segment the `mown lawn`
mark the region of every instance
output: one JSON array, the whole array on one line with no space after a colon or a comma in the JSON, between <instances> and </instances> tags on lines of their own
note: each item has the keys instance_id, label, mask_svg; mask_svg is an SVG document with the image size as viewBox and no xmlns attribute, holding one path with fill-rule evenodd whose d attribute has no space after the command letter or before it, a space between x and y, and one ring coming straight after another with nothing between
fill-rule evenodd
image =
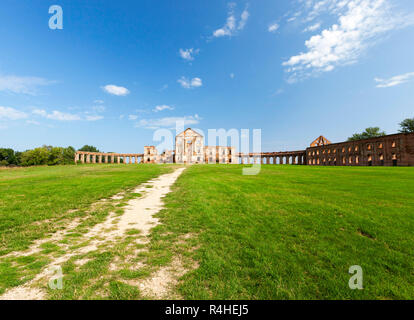
<instances>
[{"instance_id":1,"label":"mown lawn","mask_svg":"<svg viewBox=\"0 0 414 320\"><path fill-rule=\"evenodd\" d=\"M45 236L49 233L55 231L56 223L59 219L72 218L85 213L85 209L98 200L107 198L123 190L137 186L141 183L171 170L171 166L149 165L88 165L20 168L12 169L0 169L0 255L17 250L22 250L35 240Z\"/></svg>"},{"instance_id":2,"label":"mown lawn","mask_svg":"<svg viewBox=\"0 0 414 320\"><path fill-rule=\"evenodd\" d=\"M147 251L141 252L137 259L148 264L144 269L132 272L125 269L115 272L109 271L109 264L116 255L122 259L129 254L125 249L135 238L131 235L112 248L100 248L99 252L87 254L91 260L78 271L73 260L64 265L66 290L50 293L52 298L61 299L97 298L95 293L103 289L111 291L101 296L113 299L140 299L139 289L124 284L118 279L149 277L152 269L168 265L177 257L190 265L189 261L197 261L197 269L192 269L182 278L177 289L177 294L186 299L414 299L414 168L356 167L321 167L278 165L264 165L258 176L242 176L242 165L194 165L186 169L165 199L166 207L158 215L162 223L154 228ZM79 232L86 232L92 225L103 221L111 209L122 215L122 206L89 209L98 199L106 199L122 190L130 190L139 184L174 168L169 165L81 165L0 170L0 255L25 248L36 239L40 239L65 226L76 217L88 218L79 228ZM64 254L47 242L41 252L27 257L7 258L0 262L0 294L7 288L19 285L32 278L52 259L53 254ZM363 270L363 290L350 290L348 268L353 265L360 265ZM68 234L65 239L69 244L76 234ZM106 286L106 278L110 280L109 290ZM124 202L135 195L129 194ZM104 279L95 283L91 279Z\"/></svg>"},{"instance_id":3,"label":"mown lawn","mask_svg":"<svg viewBox=\"0 0 414 320\"><path fill-rule=\"evenodd\" d=\"M325 167L264 165L258 176L242 176L242 166L228 165L196 165L188 168L178 180L171 193L166 198L166 209L159 213L162 223L153 230L152 251L155 256L188 255L199 262L199 267L185 275L179 287L180 292L185 299L414 299L414 168L358 167ZM363 270L363 290L351 290L348 286L350 275L347 270L353 265L360 265ZM190 247L178 250L173 244L185 234L193 235Z\"/></svg>"}]
</instances>

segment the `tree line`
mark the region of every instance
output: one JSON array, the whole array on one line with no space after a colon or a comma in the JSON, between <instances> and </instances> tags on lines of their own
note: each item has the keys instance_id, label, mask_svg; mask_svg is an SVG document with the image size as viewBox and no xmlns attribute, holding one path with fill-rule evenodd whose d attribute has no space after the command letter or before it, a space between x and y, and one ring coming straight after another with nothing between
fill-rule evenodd
<instances>
[{"instance_id":1,"label":"tree line","mask_svg":"<svg viewBox=\"0 0 414 320\"><path fill-rule=\"evenodd\" d=\"M387 134L378 127L370 127L365 129L366 130L361 133L356 133L352 136L348 138L348 141L355 141L364 139L373 138L384 136ZM399 124L400 128L399 132L402 133L413 133L414 131L414 118L408 118L404 120Z\"/></svg>"},{"instance_id":2,"label":"tree line","mask_svg":"<svg viewBox=\"0 0 414 320\"><path fill-rule=\"evenodd\" d=\"M16 151L10 148L0 148L0 166L22 166L45 165L65 165L74 164L74 158L76 150L71 146L65 148L63 147L56 147L43 145L45 146L27 150L23 152ZM93 146L86 145L77 150L79 151L100 152L97 148Z\"/></svg>"},{"instance_id":3,"label":"tree line","mask_svg":"<svg viewBox=\"0 0 414 320\"><path fill-rule=\"evenodd\" d=\"M63 165L74 164L75 148L70 146L66 148L49 146L44 145L44 146L24 151L24 152L15 151L9 148L0 148L0 166L22 166L45 165ZM385 131L381 131L379 127L371 127L360 133L355 133L352 137L348 137L348 141L352 141L370 138L380 137L386 135ZM414 133L414 118L403 120L400 124L400 133ZM100 152L96 147L89 145L85 145L77 151Z\"/></svg>"}]
</instances>

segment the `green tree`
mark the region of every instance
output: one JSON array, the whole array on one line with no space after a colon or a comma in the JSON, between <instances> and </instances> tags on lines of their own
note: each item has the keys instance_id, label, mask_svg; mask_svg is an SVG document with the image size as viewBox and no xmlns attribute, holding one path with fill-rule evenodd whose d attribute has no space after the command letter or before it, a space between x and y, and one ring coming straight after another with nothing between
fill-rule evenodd
<instances>
[{"instance_id":1,"label":"green tree","mask_svg":"<svg viewBox=\"0 0 414 320\"><path fill-rule=\"evenodd\" d=\"M19 166L21 165L21 158L22 152L16 151L15 154L16 162L15 164Z\"/></svg>"},{"instance_id":2,"label":"green tree","mask_svg":"<svg viewBox=\"0 0 414 320\"><path fill-rule=\"evenodd\" d=\"M366 128L364 132L355 134L351 137L348 138L348 141L354 141L364 139L379 137L387 135L386 134L386 133L382 131L381 132L379 127L368 127L370 128Z\"/></svg>"},{"instance_id":3,"label":"green tree","mask_svg":"<svg viewBox=\"0 0 414 320\"><path fill-rule=\"evenodd\" d=\"M63 149L63 164L74 164L75 150L72 146L70 146L68 147Z\"/></svg>"},{"instance_id":4,"label":"green tree","mask_svg":"<svg viewBox=\"0 0 414 320\"><path fill-rule=\"evenodd\" d=\"M64 148L60 147L51 147L49 150L49 154L48 165L55 165L64 164L64 159L63 152Z\"/></svg>"},{"instance_id":5,"label":"green tree","mask_svg":"<svg viewBox=\"0 0 414 320\"><path fill-rule=\"evenodd\" d=\"M414 118L408 118L404 120L399 124L401 128L400 131L402 133L413 133L414 131Z\"/></svg>"},{"instance_id":6,"label":"green tree","mask_svg":"<svg viewBox=\"0 0 414 320\"><path fill-rule=\"evenodd\" d=\"M13 164L16 165L17 163L15 153L13 149L7 148L0 148L0 165L5 166Z\"/></svg>"},{"instance_id":7,"label":"green tree","mask_svg":"<svg viewBox=\"0 0 414 320\"><path fill-rule=\"evenodd\" d=\"M21 158L21 165L25 166L38 165L44 165L48 164L49 159L50 155L50 148L46 146L41 147L30 150L28 150L22 153Z\"/></svg>"},{"instance_id":8,"label":"green tree","mask_svg":"<svg viewBox=\"0 0 414 320\"><path fill-rule=\"evenodd\" d=\"M95 152L100 152L99 149L96 148L96 147L89 145L85 145L81 148L77 150L80 151ZM91 162L91 157L90 160Z\"/></svg>"},{"instance_id":9,"label":"green tree","mask_svg":"<svg viewBox=\"0 0 414 320\"><path fill-rule=\"evenodd\" d=\"M100 152L96 147L89 145L85 145L81 148L77 150L80 151L95 152Z\"/></svg>"}]
</instances>

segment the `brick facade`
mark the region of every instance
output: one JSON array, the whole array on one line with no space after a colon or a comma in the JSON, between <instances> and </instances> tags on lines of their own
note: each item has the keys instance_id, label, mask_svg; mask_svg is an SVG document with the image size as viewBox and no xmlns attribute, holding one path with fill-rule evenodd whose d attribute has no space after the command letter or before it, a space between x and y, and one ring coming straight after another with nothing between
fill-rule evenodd
<instances>
[{"instance_id":1,"label":"brick facade","mask_svg":"<svg viewBox=\"0 0 414 320\"><path fill-rule=\"evenodd\" d=\"M386 136L355 141L329 144L320 146L306 148L306 165L326 165L349 166L414 166L414 133L409 133L405 134L401 133Z\"/></svg>"},{"instance_id":2,"label":"brick facade","mask_svg":"<svg viewBox=\"0 0 414 320\"><path fill-rule=\"evenodd\" d=\"M190 129L176 136L176 142L175 151L167 150L159 155L155 146L145 146L143 154L100 153L77 151L75 155L75 163L138 163L213 163L250 164L254 163L269 164L286 164L338 166L414 166L414 133L405 133L389 135L381 137L348 142L332 143L320 136L316 141L321 141L323 145L315 145L304 150L296 151L252 153L245 154L236 152L235 147L213 146L205 146L201 135Z\"/></svg>"}]
</instances>

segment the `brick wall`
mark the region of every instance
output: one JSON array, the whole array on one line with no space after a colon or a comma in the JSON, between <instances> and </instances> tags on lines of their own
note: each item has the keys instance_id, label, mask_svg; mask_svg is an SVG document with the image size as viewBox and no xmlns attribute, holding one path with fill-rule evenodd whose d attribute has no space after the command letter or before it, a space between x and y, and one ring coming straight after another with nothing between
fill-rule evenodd
<instances>
[{"instance_id":1,"label":"brick wall","mask_svg":"<svg viewBox=\"0 0 414 320\"><path fill-rule=\"evenodd\" d=\"M349 166L414 166L414 133L408 134L395 134L381 137L348 142L336 143L323 146L313 147L306 148L306 165L326 165Z\"/></svg>"}]
</instances>

